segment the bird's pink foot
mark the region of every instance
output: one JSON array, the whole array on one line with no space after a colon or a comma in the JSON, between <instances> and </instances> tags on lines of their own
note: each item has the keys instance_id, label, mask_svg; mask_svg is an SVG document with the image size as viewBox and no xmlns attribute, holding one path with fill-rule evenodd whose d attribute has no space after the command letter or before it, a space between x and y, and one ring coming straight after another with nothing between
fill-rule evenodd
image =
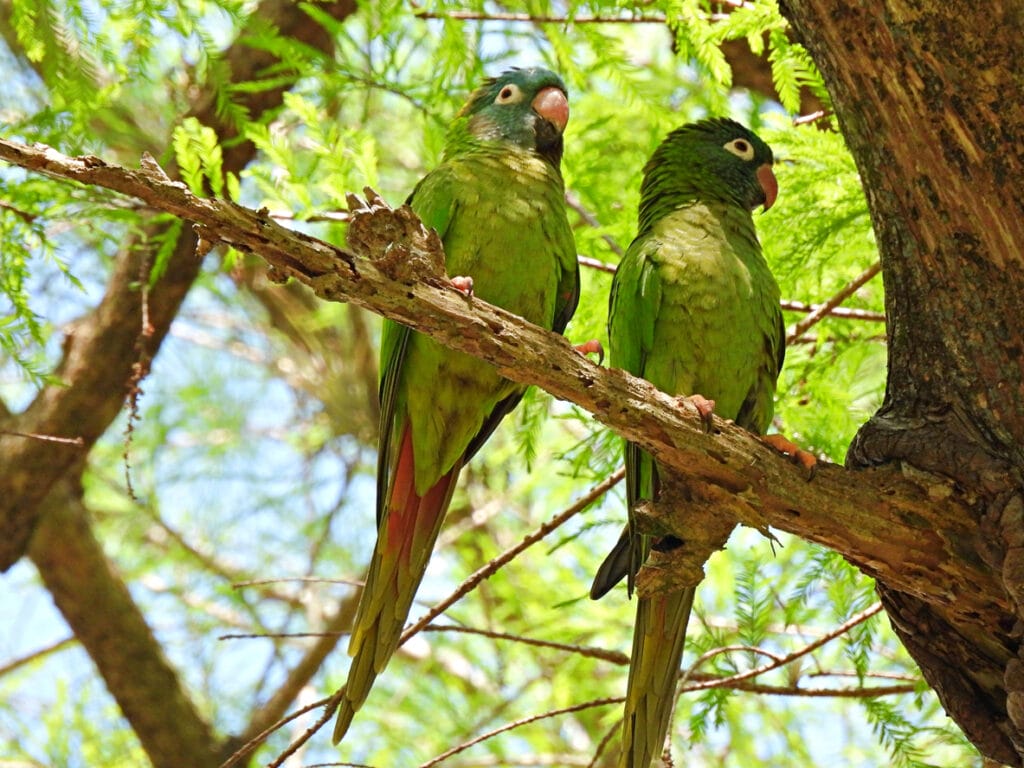
<instances>
[{"instance_id":1,"label":"bird's pink foot","mask_svg":"<svg viewBox=\"0 0 1024 768\"><path fill-rule=\"evenodd\" d=\"M598 365L602 364L604 357L604 350L599 340L592 339L582 344L574 346L575 350L582 355L595 354L598 356Z\"/></svg>"},{"instance_id":2,"label":"bird's pink foot","mask_svg":"<svg viewBox=\"0 0 1024 768\"><path fill-rule=\"evenodd\" d=\"M472 276L455 276L450 278L451 285L457 290L469 297L473 297L473 292L474 282Z\"/></svg>"},{"instance_id":3,"label":"bird's pink foot","mask_svg":"<svg viewBox=\"0 0 1024 768\"><path fill-rule=\"evenodd\" d=\"M777 433L761 437L762 441L781 453L789 457L792 462L804 468L807 480L812 480L817 470L817 458L809 452L804 450L782 435Z\"/></svg>"},{"instance_id":4,"label":"bird's pink foot","mask_svg":"<svg viewBox=\"0 0 1024 768\"><path fill-rule=\"evenodd\" d=\"M702 421L705 431L710 433L713 428L713 420L715 404L715 400L710 400L699 394L694 394L689 396L679 396L675 399L682 405L688 404L695 408Z\"/></svg>"}]
</instances>

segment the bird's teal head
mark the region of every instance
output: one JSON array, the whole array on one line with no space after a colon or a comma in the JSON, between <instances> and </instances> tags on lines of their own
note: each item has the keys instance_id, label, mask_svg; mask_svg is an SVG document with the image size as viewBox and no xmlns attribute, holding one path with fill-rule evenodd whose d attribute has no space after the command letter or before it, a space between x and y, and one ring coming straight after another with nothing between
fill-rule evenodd
<instances>
[{"instance_id":1,"label":"bird's teal head","mask_svg":"<svg viewBox=\"0 0 1024 768\"><path fill-rule=\"evenodd\" d=\"M566 87L561 79L551 71L541 68L513 68L494 78L489 78L472 94L455 121L449 141L456 150L466 141L487 142L505 142L522 149L536 151L558 169L563 151L563 134L569 115Z\"/></svg>"},{"instance_id":2,"label":"bird's teal head","mask_svg":"<svg viewBox=\"0 0 1024 768\"><path fill-rule=\"evenodd\" d=\"M771 207L777 197L778 187L772 168L774 157L769 146L754 133L739 123L725 118L712 118L685 125L670 133L654 153L644 169L640 211L641 223L655 221L667 212L662 207L667 204L673 209L697 201L733 203L750 211L763 205L765 210Z\"/></svg>"}]
</instances>

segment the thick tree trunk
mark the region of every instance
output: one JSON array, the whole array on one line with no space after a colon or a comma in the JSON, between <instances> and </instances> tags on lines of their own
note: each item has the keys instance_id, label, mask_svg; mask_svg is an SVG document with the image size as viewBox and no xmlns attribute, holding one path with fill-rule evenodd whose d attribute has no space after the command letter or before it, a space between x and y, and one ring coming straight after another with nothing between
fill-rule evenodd
<instances>
[{"instance_id":1,"label":"thick tree trunk","mask_svg":"<svg viewBox=\"0 0 1024 768\"><path fill-rule=\"evenodd\" d=\"M853 468L896 461L950 477L973 498L974 521L981 535L964 542L962 557L983 563L1003 586L1011 609L996 623L962 614L955 605L921 601L880 579L877 586L896 629L948 711L983 753L1006 764L1021 765L1024 754L1024 685L1019 620L1024 614L1024 502L1021 495L1022 448L1024 441L1024 197L1024 73L1019 60L1024 33L1024 11L1018 3L998 2L984 6L933 0L839 4L826 0L785 0L784 11L821 70L832 95L839 121L862 175L881 251L889 325L889 375L884 408L859 432L846 461Z\"/></svg>"}]
</instances>

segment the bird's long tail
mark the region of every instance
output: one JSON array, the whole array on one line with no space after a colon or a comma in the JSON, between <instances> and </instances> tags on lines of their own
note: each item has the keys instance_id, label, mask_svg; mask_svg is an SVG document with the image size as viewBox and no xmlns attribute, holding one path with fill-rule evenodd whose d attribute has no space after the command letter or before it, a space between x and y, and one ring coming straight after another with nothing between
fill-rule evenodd
<instances>
[{"instance_id":1,"label":"bird's long tail","mask_svg":"<svg viewBox=\"0 0 1024 768\"><path fill-rule=\"evenodd\" d=\"M333 734L333 743L338 743L346 733L355 714L365 701L377 675L381 673L396 650L415 595L423 577L461 468L461 460L421 497L416 492L411 433L407 426L402 438L386 513L381 519L377 542L356 616L348 651L353 658Z\"/></svg>"},{"instance_id":2,"label":"bird's long tail","mask_svg":"<svg viewBox=\"0 0 1024 768\"><path fill-rule=\"evenodd\" d=\"M652 761L662 753L674 703L676 683L683 653L686 628L695 592L694 587L640 599L638 603L624 714L623 739L619 768L650 768Z\"/></svg>"}]
</instances>

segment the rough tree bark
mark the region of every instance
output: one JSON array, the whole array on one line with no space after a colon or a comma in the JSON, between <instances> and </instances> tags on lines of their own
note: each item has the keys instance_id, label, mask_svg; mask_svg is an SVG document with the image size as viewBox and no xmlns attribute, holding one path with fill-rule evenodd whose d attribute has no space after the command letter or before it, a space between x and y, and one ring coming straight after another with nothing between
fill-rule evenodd
<instances>
[{"instance_id":1,"label":"rough tree bark","mask_svg":"<svg viewBox=\"0 0 1024 768\"><path fill-rule=\"evenodd\" d=\"M955 602L926 602L881 576L877 587L895 628L952 717L985 755L1011 765L1021 765L1024 754L1024 679L1020 622L1024 615L1024 504L1021 479L1024 436L1024 191L1024 71L1020 63L1020 44L1024 37L1024 10L1019 3L998 1L984 6L934 0L884 1L838 4L824 0L785 0L784 11L821 70L832 95L839 121L863 177L881 252L889 326L889 373L884 406L860 431L847 456L848 467L859 468L897 462L949 476L969 498L969 523L977 535L960 543L960 556L984 565L1006 590L1008 611L994 620L963 613Z\"/></svg>"}]
</instances>

